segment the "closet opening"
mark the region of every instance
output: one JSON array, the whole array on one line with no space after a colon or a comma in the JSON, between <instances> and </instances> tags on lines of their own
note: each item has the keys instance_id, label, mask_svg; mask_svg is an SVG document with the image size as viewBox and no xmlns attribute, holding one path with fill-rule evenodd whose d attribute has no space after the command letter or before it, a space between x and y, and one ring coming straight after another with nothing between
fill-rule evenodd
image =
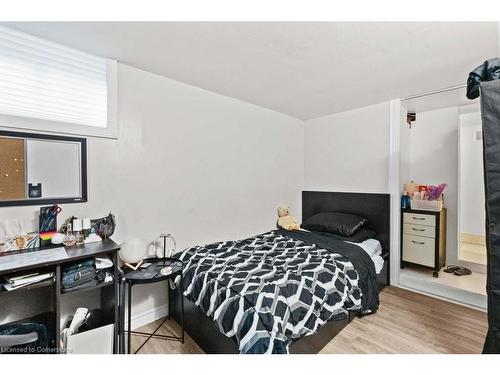
<instances>
[{"instance_id":1,"label":"closet opening","mask_svg":"<svg viewBox=\"0 0 500 375\"><path fill-rule=\"evenodd\" d=\"M399 282L401 286L485 310L487 301L486 290L486 266L484 180L482 156L482 131L479 101L466 99L464 85L402 99L399 135L399 170L400 194L409 196L401 199L400 236L400 255ZM439 189L444 189L441 197Z\"/></svg>"}]
</instances>

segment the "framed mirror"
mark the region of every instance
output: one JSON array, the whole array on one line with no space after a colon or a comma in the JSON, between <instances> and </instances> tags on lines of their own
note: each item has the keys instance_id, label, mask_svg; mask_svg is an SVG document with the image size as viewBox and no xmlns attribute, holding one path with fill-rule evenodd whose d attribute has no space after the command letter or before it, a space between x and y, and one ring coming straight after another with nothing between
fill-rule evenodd
<instances>
[{"instance_id":1,"label":"framed mirror","mask_svg":"<svg viewBox=\"0 0 500 375\"><path fill-rule=\"evenodd\" d=\"M5 131L0 131L0 206L40 205L62 203L78 203L87 201L87 178L86 139L73 137Z\"/></svg>"}]
</instances>

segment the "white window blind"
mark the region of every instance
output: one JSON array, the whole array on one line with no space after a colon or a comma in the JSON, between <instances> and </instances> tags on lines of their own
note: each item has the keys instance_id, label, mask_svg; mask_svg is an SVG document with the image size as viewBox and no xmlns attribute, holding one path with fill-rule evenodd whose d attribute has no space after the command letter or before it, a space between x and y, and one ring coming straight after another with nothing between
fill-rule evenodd
<instances>
[{"instance_id":1,"label":"white window blind","mask_svg":"<svg viewBox=\"0 0 500 375\"><path fill-rule=\"evenodd\" d=\"M0 115L42 120L48 129L38 126L44 130L58 131L66 129L60 123L72 124L95 128L107 128L109 124L108 111L110 107L108 97L109 76L107 76L109 65L106 59L95 56L18 31L0 25ZM58 122L58 126L51 128L49 122ZM6 121L2 121L1 126L7 126ZM16 126L20 121L13 121Z\"/></svg>"}]
</instances>

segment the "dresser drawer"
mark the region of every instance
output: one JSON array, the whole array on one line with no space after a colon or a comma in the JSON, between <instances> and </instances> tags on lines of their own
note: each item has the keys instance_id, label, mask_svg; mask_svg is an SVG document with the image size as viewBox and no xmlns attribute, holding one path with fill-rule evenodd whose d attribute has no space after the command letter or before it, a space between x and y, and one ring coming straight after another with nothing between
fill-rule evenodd
<instances>
[{"instance_id":1,"label":"dresser drawer","mask_svg":"<svg viewBox=\"0 0 500 375\"><path fill-rule=\"evenodd\" d=\"M403 224L403 233L405 234L435 238L435 227L423 225L411 224Z\"/></svg>"},{"instance_id":2,"label":"dresser drawer","mask_svg":"<svg viewBox=\"0 0 500 375\"><path fill-rule=\"evenodd\" d=\"M403 212L403 223L408 224L414 224L430 226L434 227L436 224L436 219L434 215L430 215L413 213L409 213L405 212L404 214Z\"/></svg>"},{"instance_id":3,"label":"dresser drawer","mask_svg":"<svg viewBox=\"0 0 500 375\"><path fill-rule=\"evenodd\" d=\"M403 261L414 263L431 267L435 267L435 239L427 237L404 234L403 237Z\"/></svg>"}]
</instances>

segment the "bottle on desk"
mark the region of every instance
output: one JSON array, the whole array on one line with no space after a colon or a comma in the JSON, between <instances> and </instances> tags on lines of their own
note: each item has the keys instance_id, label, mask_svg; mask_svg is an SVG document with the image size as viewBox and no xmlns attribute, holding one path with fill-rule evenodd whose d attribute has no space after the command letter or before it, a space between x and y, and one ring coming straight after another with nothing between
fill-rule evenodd
<instances>
[{"instance_id":1,"label":"bottle on desk","mask_svg":"<svg viewBox=\"0 0 500 375\"><path fill-rule=\"evenodd\" d=\"M76 237L73 235L72 230L72 224L70 223L68 223L66 229L66 233L64 237L63 242L64 246L68 246L69 247L75 245L76 241Z\"/></svg>"},{"instance_id":2,"label":"bottle on desk","mask_svg":"<svg viewBox=\"0 0 500 375\"><path fill-rule=\"evenodd\" d=\"M73 229L75 237L76 245L79 246L83 245L84 243L84 238L82 230L82 220L80 219L74 219L73 222Z\"/></svg>"},{"instance_id":3,"label":"bottle on desk","mask_svg":"<svg viewBox=\"0 0 500 375\"><path fill-rule=\"evenodd\" d=\"M401 198L401 207L402 209L406 209L410 208L410 197L408 195L407 191L405 191Z\"/></svg>"}]
</instances>

